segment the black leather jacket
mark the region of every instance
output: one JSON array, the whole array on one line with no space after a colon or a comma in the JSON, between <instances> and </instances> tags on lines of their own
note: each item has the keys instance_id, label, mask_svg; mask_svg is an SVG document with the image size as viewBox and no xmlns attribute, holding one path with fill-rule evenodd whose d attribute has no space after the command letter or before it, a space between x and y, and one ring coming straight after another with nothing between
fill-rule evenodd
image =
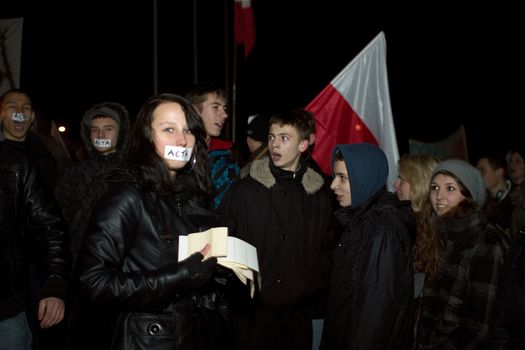
<instances>
[{"instance_id":1,"label":"black leather jacket","mask_svg":"<svg viewBox=\"0 0 525 350\"><path fill-rule=\"evenodd\" d=\"M43 281L40 292L40 298L53 297L65 298L66 288L66 278L69 264L68 243L59 209L53 199L51 190L45 184L32 161L24 149L0 140L0 275L2 279L0 286L0 320L14 315L26 309L26 297L29 290L29 264L31 260L35 261Z\"/></svg>"},{"instance_id":2,"label":"black leather jacket","mask_svg":"<svg viewBox=\"0 0 525 350\"><path fill-rule=\"evenodd\" d=\"M215 219L211 212L192 205L180 193L164 196L139 189L133 181L110 182L108 190L95 207L81 246L77 265L80 284L80 305L86 306L82 314L74 317L78 323L74 328L81 333L76 340L85 339L79 347L103 349L207 349L222 348L222 344L228 337L222 328L225 324L220 296L213 288L213 282L194 290L188 285L189 271L178 261L178 236L209 228Z\"/></svg>"}]
</instances>

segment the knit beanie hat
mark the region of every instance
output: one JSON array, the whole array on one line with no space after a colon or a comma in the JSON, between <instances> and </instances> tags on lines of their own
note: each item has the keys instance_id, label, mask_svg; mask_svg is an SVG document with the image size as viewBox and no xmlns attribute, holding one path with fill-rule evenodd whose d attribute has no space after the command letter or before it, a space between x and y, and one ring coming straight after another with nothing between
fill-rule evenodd
<instances>
[{"instance_id":1,"label":"knit beanie hat","mask_svg":"<svg viewBox=\"0 0 525 350\"><path fill-rule=\"evenodd\" d=\"M253 139L262 142L268 142L269 124L269 119L264 116L259 114L254 116L253 118L249 123L246 128L246 134Z\"/></svg>"},{"instance_id":2,"label":"knit beanie hat","mask_svg":"<svg viewBox=\"0 0 525 350\"><path fill-rule=\"evenodd\" d=\"M99 154L94 147L91 140L91 136L90 132L92 120L97 117L109 117L117 122L119 130L117 149L121 156L125 156L125 152L121 152L126 148L128 136L128 131L130 127L129 113L125 107L119 103L110 101L98 103L91 106L83 115L81 123L81 138L85 147L89 154L94 156Z\"/></svg>"},{"instance_id":3,"label":"knit beanie hat","mask_svg":"<svg viewBox=\"0 0 525 350\"><path fill-rule=\"evenodd\" d=\"M480 171L469 163L458 159L451 159L440 162L434 170L432 174L432 179L439 171L447 171L455 175L469 191L475 203L481 208L485 202L486 198L486 188Z\"/></svg>"}]
</instances>

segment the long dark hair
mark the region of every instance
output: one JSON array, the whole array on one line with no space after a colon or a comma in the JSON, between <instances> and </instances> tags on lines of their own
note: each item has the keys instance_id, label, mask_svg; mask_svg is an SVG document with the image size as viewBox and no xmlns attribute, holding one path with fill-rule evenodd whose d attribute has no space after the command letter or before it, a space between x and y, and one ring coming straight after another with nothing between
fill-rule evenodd
<instances>
[{"instance_id":1,"label":"long dark hair","mask_svg":"<svg viewBox=\"0 0 525 350\"><path fill-rule=\"evenodd\" d=\"M191 103L181 96L167 93L153 96L144 103L138 114L130 137L129 156L130 163L135 166L138 171L138 180L141 187L148 191L157 191L164 195L173 191L175 183L170 175L170 172L163 159L156 152L151 127L153 114L157 107L166 103L176 103L180 105L185 115L187 124L189 129L196 139L195 146L192 153L192 157L185 167L177 172L177 177L182 176L186 173L191 173L201 195L211 192L208 177L208 170L206 134L201 118Z\"/></svg>"}]
</instances>

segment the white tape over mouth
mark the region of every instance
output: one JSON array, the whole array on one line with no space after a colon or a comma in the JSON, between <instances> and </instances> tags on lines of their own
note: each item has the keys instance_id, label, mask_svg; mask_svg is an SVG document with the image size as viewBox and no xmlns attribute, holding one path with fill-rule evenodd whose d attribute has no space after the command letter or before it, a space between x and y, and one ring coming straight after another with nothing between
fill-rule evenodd
<instances>
[{"instance_id":1,"label":"white tape over mouth","mask_svg":"<svg viewBox=\"0 0 525 350\"><path fill-rule=\"evenodd\" d=\"M26 115L22 113L18 113L14 112L16 113L12 113L11 119L14 121L19 122L23 122L27 120L28 120L28 116L27 118Z\"/></svg>"},{"instance_id":2,"label":"white tape over mouth","mask_svg":"<svg viewBox=\"0 0 525 350\"><path fill-rule=\"evenodd\" d=\"M164 158L172 160L185 161L189 161L191 158L192 152L192 148L180 147L176 146L166 145L165 148L164 154Z\"/></svg>"},{"instance_id":3,"label":"white tape over mouth","mask_svg":"<svg viewBox=\"0 0 525 350\"><path fill-rule=\"evenodd\" d=\"M111 139L99 139L95 138L94 141L94 146L102 148L110 148L111 146Z\"/></svg>"}]
</instances>

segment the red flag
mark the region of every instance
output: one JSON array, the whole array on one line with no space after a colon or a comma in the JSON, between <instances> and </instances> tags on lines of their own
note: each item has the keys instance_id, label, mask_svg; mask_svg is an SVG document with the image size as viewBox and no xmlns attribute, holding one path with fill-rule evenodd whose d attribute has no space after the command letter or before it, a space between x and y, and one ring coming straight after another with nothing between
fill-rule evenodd
<instances>
[{"instance_id":1,"label":"red flag","mask_svg":"<svg viewBox=\"0 0 525 350\"><path fill-rule=\"evenodd\" d=\"M315 145L312 156L324 172L331 175L331 154L335 144L366 142L378 145L386 154L389 164L389 173L388 184L390 188L397 177L397 163L399 156L390 102L386 64L386 41L383 32L380 32L331 82L305 109L313 112L316 119L316 130Z\"/></svg>"},{"instance_id":2,"label":"red flag","mask_svg":"<svg viewBox=\"0 0 525 350\"><path fill-rule=\"evenodd\" d=\"M234 0L234 37L235 43L244 45L244 54L246 58L249 55L253 49L255 45L256 34L255 29L255 24L253 12L251 5L251 0Z\"/></svg>"}]
</instances>

